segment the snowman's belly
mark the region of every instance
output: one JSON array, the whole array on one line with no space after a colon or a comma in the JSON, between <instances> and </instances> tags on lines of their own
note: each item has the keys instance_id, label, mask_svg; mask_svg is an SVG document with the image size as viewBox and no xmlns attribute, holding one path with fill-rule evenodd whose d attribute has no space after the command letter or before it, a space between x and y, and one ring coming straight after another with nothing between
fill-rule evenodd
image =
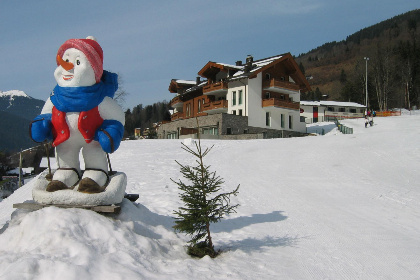
<instances>
[{"instance_id":1,"label":"snowman's belly","mask_svg":"<svg viewBox=\"0 0 420 280\"><path fill-rule=\"evenodd\" d=\"M68 140L74 139L79 141L84 139L82 135L79 130L78 126L79 114L81 113L75 112L68 112L66 115L66 119L70 132L70 136Z\"/></svg>"}]
</instances>

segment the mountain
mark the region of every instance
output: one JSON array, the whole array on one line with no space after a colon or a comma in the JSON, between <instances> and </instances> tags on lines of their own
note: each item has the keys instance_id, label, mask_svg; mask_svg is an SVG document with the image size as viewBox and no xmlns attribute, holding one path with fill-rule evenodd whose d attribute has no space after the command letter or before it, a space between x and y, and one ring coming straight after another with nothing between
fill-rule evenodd
<instances>
[{"instance_id":1,"label":"mountain","mask_svg":"<svg viewBox=\"0 0 420 280\"><path fill-rule=\"evenodd\" d=\"M181 140L143 140L123 141L119 149L110 155L113 169L127 173L128 180L126 192L141 195L134 204L124 199L120 214L101 215L90 210L50 207L35 211L13 209L13 204L32 200L32 192L37 180L31 180L0 203L0 279L169 279L173 280L218 279L260 279L267 280L290 279L419 279L420 231L419 139L420 129L420 111L408 112L403 110L403 116L376 118L374 126L365 128L363 119L344 120L343 124L353 128L354 135L342 135L332 123L319 123L309 126L309 131L322 130L328 131L325 136L252 140L201 140L204 149L213 147L203 162L224 179L223 191L230 191L240 183L239 195L232 197L231 204L239 204L238 210L219 222L211 225L212 236L215 248L223 251L220 257L197 259L187 255L185 246L190 236L174 232L175 210L182 206L177 185L172 181L185 180L176 161L184 165L196 165L194 157L182 149ZM182 142L195 147L191 140Z\"/></svg>"},{"instance_id":2,"label":"mountain","mask_svg":"<svg viewBox=\"0 0 420 280\"><path fill-rule=\"evenodd\" d=\"M0 92L0 131L2 131L2 136L0 139L0 151L7 151L14 152L34 146L36 144L29 138L29 123L38 115L39 115L45 102L41 100L35 99L27 95L23 91L15 90Z\"/></svg>"},{"instance_id":3,"label":"mountain","mask_svg":"<svg viewBox=\"0 0 420 280\"><path fill-rule=\"evenodd\" d=\"M418 43L420 39L420 10L414 10L397 16L361 30L349 36L345 40L338 42L329 42L304 54L300 54L296 59L305 73L312 88L313 92L302 96L302 100L310 100L319 99L324 95L328 95L328 100L343 101L351 101L365 104L365 94L366 61L363 57L368 57L367 65L368 73L368 85L369 105L374 109L384 110L395 107L407 107L415 105L419 106L420 84L420 47Z\"/></svg>"},{"instance_id":4,"label":"mountain","mask_svg":"<svg viewBox=\"0 0 420 280\"><path fill-rule=\"evenodd\" d=\"M19 116L26 119L31 120L35 117L40 113L45 102L41 100L32 98L26 94L22 91L16 90L13 90L4 92L0 91L0 111L6 112L15 115Z\"/></svg>"}]
</instances>

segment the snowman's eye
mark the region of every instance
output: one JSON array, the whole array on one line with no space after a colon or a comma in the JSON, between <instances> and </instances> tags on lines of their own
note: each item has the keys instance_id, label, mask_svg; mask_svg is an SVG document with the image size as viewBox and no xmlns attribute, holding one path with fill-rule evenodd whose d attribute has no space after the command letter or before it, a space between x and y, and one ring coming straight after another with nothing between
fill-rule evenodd
<instances>
[{"instance_id":1,"label":"snowman's eye","mask_svg":"<svg viewBox=\"0 0 420 280\"><path fill-rule=\"evenodd\" d=\"M64 60L67 62L69 62L69 59Z\"/></svg>"},{"instance_id":2,"label":"snowman's eye","mask_svg":"<svg viewBox=\"0 0 420 280\"><path fill-rule=\"evenodd\" d=\"M79 65L80 65L80 60L76 60L76 64Z\"/></svg>"}]
</instances>

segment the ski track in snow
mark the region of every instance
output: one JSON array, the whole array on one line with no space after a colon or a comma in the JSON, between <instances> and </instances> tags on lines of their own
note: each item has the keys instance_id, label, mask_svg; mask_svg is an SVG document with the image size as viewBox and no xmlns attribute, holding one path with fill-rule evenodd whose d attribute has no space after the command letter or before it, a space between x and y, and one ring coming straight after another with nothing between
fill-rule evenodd
<instances>
[{"instance_id":1,"label":"ski track in snow","mask_svg":"<svg viewBox=\"0 0 420 280\"><path fill-rule=\"evenodd\" d=\"M326 136L280 139L233 141L203 140L202 147L215 147L204 159L205 164L223 178L225 191L231 191L240 183L239 195L231 201L240 204L237 211L211 227L216 248L225 251L219 258L191 259L184 250L188 236L173 232L174 212L181 205L178 188L171 180L184 180L175 159L182 164L194 164L195 159L181 148L181 140L144 140L123 142L119 150L111 156L112 168L128 174L127 192L140 194L140 198L134 204L124 199L121 215L102 215L84 209L62 209L51 207L32 212L12 209L13 204L32 199L30 181L0 204L0 279L112 279L420 279L420 197L419 164L420 114L375 119L375 126L365 128L363 119L342 121L355 130L353 135L342 135L328 123L315 124L319 127L325 127Z\"/></svg>"}]
</instances>

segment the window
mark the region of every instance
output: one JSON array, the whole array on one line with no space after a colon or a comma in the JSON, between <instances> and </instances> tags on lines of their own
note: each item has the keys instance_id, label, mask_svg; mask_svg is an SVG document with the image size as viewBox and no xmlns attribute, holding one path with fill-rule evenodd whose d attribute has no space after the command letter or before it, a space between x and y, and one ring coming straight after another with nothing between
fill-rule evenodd
<instances>
[{"instance_id":1,"label":"window","mask_svg":"<svg viewBox=\"0 0 420 280\"><path fill-rule=\"evenodd\" d=\"M242 99L243 95L242 97L243 93L242 95L243 91L241 90L239 90L238 93L238 99L239 97L238 104L241 105L242 103Z\"/></svg>"},{"instance_id":2,"label":"window","mask_svg":"<svg viewBox=\"0 0 420 280\"><path fill-rule=\"evenodd\" d=\"M289 116L289 129L293 129L292 116Z\"/></svg>"},{"instance_id":3,"label":"window","mask_svg":"<svg viewBox=\"0 0 420 280\"><path fill-rule=\"evenodd\" d=\"M232 94L232 106L235 106L236 104L236 91L233 91Z\"/></svg>"},{"instance_id":4,"label":"window","mask_svg":"<svg viewBox=\"0 0 420 280\"><path fill-rule=\"evenodd\" d=\"M350 110L350 113L356 113L356 109L354 108L350 108L349 112Z\"/></svg>"},{"instance_id":5,"label":"window","mask_svg":"<svg viewBox=\"0 0 420 280\"><path fill-rule=\"evenodd\" d=\"M244 129L244 134L248 134L249 133L249 129Z\"/></svg>"},{"instance_id":6,"label":"window","mask_svg":"<svg viewBox=\"0 0 420 280\"><path fill-rule=\"evenodd\" d=\"M243 115L243 110L241 109L238 110L238 115L241 116Z\"/></svg>"},{"instance_id":7,"label":"window","mask_svg":"<svg viewBox=\"0 0 420 280\"><path fill-rule=\"evenodd\" d=\"M284 114L281 114L281 127L284 128L285 126L285 121Z\"/></svg>"},{"instance_id":8,"label":"window","mask_svg":"<svg viewBox=\"0 0 420 280\"><path fill-rule=\"evenodd\" d=\"M227 127L227 132L226 133L227 135L231 135L232 133L232 129L229 127Z\"/></svg>"},{"instance_id":9,"label":"window","mask_svg":"<svg viewBox=\"0 0 420 280\"><path fill-rule=\"evenodd\" d=\"M327 111L334 112L334 107L327 107Z\"/></svg>"},{"instance_id":10,"label":"window","mask_svg":"<svg viewBox=\"0 0 420 280\"><path fill-rule=\"evenodd\" d=\"M168 132L167 137L167 139L177 139L177 132Z\"/></svg>"},{"instance_id":11,"label":"window","mask_svg":"<svg viewBox=\"0 0 420 280\"><path fill-rule=\"evenodd\" d=\"M198 100L198 112L201 112L201 100Z\"/></svg>"},{"instance_id":12,"label":"window","mask_svg":"<svg viewBox=\"0 0 420 280\"><path fill-rule=\"evenodd\" d=\"M216 127L206 127L202 129L202 134L205 135L218 135L218 128Z\"/></svg>"},{"instance_id":13,"label":"window","mask_svg":"<svg viewBox=\"0 0 420 280\"><path fill-rule=\"evenodd\" d=\"M191 106L192 108L191 104L192 103L188 104L188 113L189 111L188 116L191 117L192 115L192 111Z\"/></svg>"},{"instance_id":14,"label":"window","mask_svg":"<svg viewBox=\"0 0 420 280\"><path fill-rule=\"evenodd\" d=\"M346 111L344 107L340 107L339 110L339 112L345 112Z\"/></svg>"},{"instance_id":15,"label":"window","mask_svg":"<svg viewBox=\"0 0 420 280\"><path fill-rule=\"evenodd\" d=\"M270 99L270 95L271 97L270 93L271 92L265 92L265 99Z\"/></svg>"},{"instance_id":16,"label":"window","mask_svg":"<svg viewBox=\"0 0 420 280\"><path fill-rule=\"evenodd\" d=\"M266 80L270 80L271 79L271 75L268 73L266 73L265 76Z\"/></svg>"},{"instance_id":17,"label":"window","mask_svg":"<svg viewBox=\"0 0 420 280\"><path fill-rule=\"evenodd\" d=\"M236 110L232 110L232 115L236 115Z\"/></svg>"},{"instance_id":18,"label":"window","mask_svg":"<svg viewBox=\"0 0 420 280\"><path fill-rule=\"evenodd\" d=\"M271 126L271 117L269 112L266 112L266 126Z\"/></svg>"}]
</instances>

